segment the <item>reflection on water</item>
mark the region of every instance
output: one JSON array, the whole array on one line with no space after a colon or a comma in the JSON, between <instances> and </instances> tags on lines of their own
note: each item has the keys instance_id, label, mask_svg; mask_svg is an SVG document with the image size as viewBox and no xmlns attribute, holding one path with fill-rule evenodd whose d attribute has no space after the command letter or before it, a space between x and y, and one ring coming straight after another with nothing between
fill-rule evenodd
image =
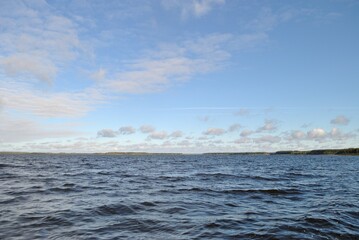
<instances>
[{"instance_id":1,"label":"reflection on water","mask_svg":"<svg viewBox=\"0 0 359 240\"><path fill-rule=\"evenodd\" d=\"M321 156L252 156L230 155L187 155L113 156L83 155L0 155L0 239L159 239L350 239L359 239L359 157Z\"/></svg>"}]
</instances>

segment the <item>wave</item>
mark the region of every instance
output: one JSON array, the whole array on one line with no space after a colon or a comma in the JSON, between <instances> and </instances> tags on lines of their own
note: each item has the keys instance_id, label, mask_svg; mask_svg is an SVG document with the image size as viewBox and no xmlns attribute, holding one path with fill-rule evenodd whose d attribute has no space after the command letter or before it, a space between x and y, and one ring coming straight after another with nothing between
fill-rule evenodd
<instances>
[{"instance_id":1,"label":"wave","mask_svg":"<svg viewBox=\"0 0 359 240\"><path fill-rule=\"evenodd\" d=\"M210 189L204 188L194 187L192 188L184 188L178 189L177 191L184 192L201 192L208 193L215 192L213 193L233 194L250 194L257 193L261 194L278 195L286 195L301 194L302 192L297 189L291 189L293 188L285 189L232 189L222 190ZM171 192L175 192L176 190L172 190Z\"/></svg>"}]
</instances>

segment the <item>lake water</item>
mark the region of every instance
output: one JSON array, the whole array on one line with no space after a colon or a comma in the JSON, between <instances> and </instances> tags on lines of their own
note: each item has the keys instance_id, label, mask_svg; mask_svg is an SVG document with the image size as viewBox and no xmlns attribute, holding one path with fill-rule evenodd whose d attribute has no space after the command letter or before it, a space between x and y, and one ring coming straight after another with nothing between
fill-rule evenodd
<instances>
[{"instance_id":1,"label":"lake water","mask_svg":"<svg viewBox=\"0 0 359 240\"><path fill-rule=\"evenodd\" d=\"M263 156L229 155L159 155L137 156L63 155L0 155L0 239L359 239L359 157L351 156L301 156L279 155Z\"/></svg>"}]
</instances>

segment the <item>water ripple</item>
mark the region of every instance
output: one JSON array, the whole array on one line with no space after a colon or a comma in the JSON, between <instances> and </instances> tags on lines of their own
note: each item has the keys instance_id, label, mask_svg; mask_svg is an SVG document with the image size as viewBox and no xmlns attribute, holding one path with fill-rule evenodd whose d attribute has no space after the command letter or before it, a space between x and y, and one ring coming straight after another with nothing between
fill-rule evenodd
<instances>
[{"instance_id":1,"label":"water ripple","mask_svg":"<svg viewBox=\"0 0 359 240\"><path fill-rule=\"evenodd\" d=\"M359 178L357 173L359 168L359 157L323 156L239 156L233 155L223 156L193 155L106 156L96 155L33 155L5 155L0 158L0 239L359 239Z\"/></svg>"}]
</instances>

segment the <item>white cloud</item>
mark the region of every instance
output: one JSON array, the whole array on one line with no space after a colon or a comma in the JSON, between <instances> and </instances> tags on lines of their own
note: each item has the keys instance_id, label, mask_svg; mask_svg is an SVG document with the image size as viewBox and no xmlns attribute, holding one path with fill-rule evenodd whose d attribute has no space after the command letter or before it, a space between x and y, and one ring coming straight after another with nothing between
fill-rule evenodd
<instances>
[{"instance_id":1,"label":"white cloud","mask_svg":"<svg viewBox=\"0 0 359 240\"><path fill-rule=\"evenodd\" d=\"M98 130L97 135L98 137L111 138L117 137L118 133L118 132L111 129L103 129L99 131Z\"/></svg>"},{"instance_id":2,"label":"white cloud","mask_svg":"<svg viewBox=\"0 0 359 240\"><path fill-rule=\"evenodd\" d=\"M105 69L101 68L91 74L90 77L95 80L97 81L101 81L106 79L106 77L107 71Z\"/></svg>"},{"instance_id":3,"label":"white cloud","mask_svg":"<svg viewBox=\"0 0 359 240\"><path fill-rule=\"evenodd\" d=\"M81 44L77 31L77 27L72 20L54 13L45 1L35 5L33 1L30 5L21 1L2 2L2 8L11 10L11 14L2 14L0 18L2 29L0 33L0 66L9 77L15 77L19 75L23 75L32 77L41 81L50 82L54 79L59 69L63 67L66 63L76 58L85 48Z\"/></svg>"},{"instance_id":4,"label":"white cloud","mask_svg":"<svg viewBox=\"0 0 359 240\"><path fill-rule=\"evenodd\" d=\"M82 116L91 110L93 105L101 101L102 97L101 93L93 89L89 89L82 92L66 93L68 92L52 93L37 90L18 84L7 84L6 88L0 85L0 95L2 96L3 106L6 108L14 109L30 113L44 117L78 117Z\"/></svg>"},{"instance_id":5,"label":"white cloud","mask_svg":"<svg viewBox=\"0 0 359 240\"><path fill-rule=\"evenodd\" d=\"M234 132L239 130L242 126L239 124L234 124L230 126L229 125L228 132Z\"/></svg>"},{"instance_id":6,"label":"white cloud","mask_svg":"<svg viewBox=\"0 0 359 240\"><path fill-rule=\"evenodd\" d=\"M6 74L11 77L15 77L18 75L24 74L26 76L28 74L36 79L46 82L50 83L57 73L58 69L52 62L47 59L43 59L39 57L22 54L14 54L7 57L0 57L0 66L4 69Z\"/></svg>"},{"instance_id":7,"label":"white cloud","mask_svg":"<svg viewBox=\"0 0 359 240\"><path fill-rule=\"evenodd\" d=\"M155 129L153 126L149 125L144 125L140 127L140 131L143 133L152 133L156 130Z\"/></svg>"},{"instance_id":8,"label":"white cloud","mask_svg":"<svg viewBox=\"0 0 359 240\"><path fill-rule=\"evenodd\" d=\"M347 124L351 121L348 118L342 115L340 115L330 121L331 124L342 125L349 125Z\"/></svg>"},{"instance_id":9,"label":"white cloud","mask_svg":"<svg viewBox=\"0 0 359 240\"><path fill-rule=\"evenodd\" d=\"M296 131L292 131L290 135L290 139L296 140L300 140L305 138L306 136L306 135L303 131L295 130Z\"/></svg>"},{"instance_id":10,"label":"white cloud","mask_svg":"<svg viewBox=\"0 0 359 240\"><path fill-rule=\"evenodd\" d=\"M0 95L0 115L3 108L4 104L4 101Z\"/></svg>"},{"instance_id":11,"label":"white cloud","mask_svg":"<svg viewBox=\"0 0 359 240\"><path fill-rule=\"evenodd\" d=\"M296 145L301 144L304 140L305 142L310 141L316 141L321 143L322 144L327 144L335 140L337 144L339 139L341 141L352 139L356 137L356 134L352 133L343 133L340 129L336 128L333 128L329 131L327 131L322 128L315 128L306 133L302 132L304 131L294 130L289 133L286 133L287 137L285 138L287 139L289 144L295 142Z\"/></svg>"},{"instance_id":12,"label":"white cloud","mask_svg":"<svg viewBox=\"0 0 359 240\"><path fill-rule=\"evenodd\" d=\"M197 138L199 139L197 140L204 141L211 139L210 138L206 136L201 136Z\"/></svg>"},{"instance_id":13,"label":"white cloud","mask_svg":"<svg viewBox=\"0 0 359 240\"><path fill-rule=\"evenodd\" d=\"M310 139L321 139L326 137L327 135L326 131L324 129L320 128L316 128L314 129L313 129L307 132L307 137Z\"/></svg>"},{"instance_id":14,"label":"white cloud","mask_svg":"<svg viewBox=\"0 0 359 240\"><path fill-rule=\"evenodd\" d=\"M167 138L168 136L167 132L165 131L159 131L157 132L153 132L148 135L147 139L149 140L153 139L162 140Z\"/></svg>"},{"instance_id":15,"label":"white cloud","mask_svg":"<svg viewBox=\"0 0 359 240\"><path fill-rule=\"evenodd\" d=\"M219 136L224 134L227 132L224 129L220 128L210 128L203 132L204 135Z\"/></svg>"},{"instance_id":16,"label":"white cloud","mask_svg":"<svg viewBox=\"0 0 359 240\"><path fill-rule=\"evenodd\" d=\"M277 143L281 141L281 137L277 136L270 135L266 135L258 138L254 138L253 141L256 143Z\"/></svg>"},{"instance_id":17,"label":"white cloud","mask_svg":"<svg viewBox=\"0 0 359 240\"><path fill-rule=\"evenodd\" d=\"M242 138L235 140L234 143L239 144L241 144L252 143L252 139L251 138L243 137Z\"/></svg>"},{"instance_id":18,"label":"white cloud","mask_svg":"<svg viewBox=\"0 0 359 240\"><path fill-rule=\"evenodd\" d=\"M276 125L278 125L278 121L274 120L272 120L266 119L264 124L263 126L258 128L257 131L257 132L272 131L276 130L278 126Z\"/></svg>"},{"instance_id":19,"label":"white cloud","mask_svg":"<svg viewBox=\"0 0 359 240\"><path fill-rule=\"evenodd\" d=\"M248 29L254 29L257 31L262 32L266 32L271 30L281 21L280 14L274 14L270 8L261 8L259 12L259 16L249 23L247 26Z\"/></svg>"},{"instance_id":20,"label":"white cloud","mask_svg":"<svg viewBox=\"0 0 359 240\"><path fill-rule=\"evenodd\" d=\"M247 137L252 134L254 133L254 131L245 129L246 130L243 130L240 134L241 137Z\"/></svg>"},{"instance_id":21,"label":"white cloud","mask_svg":"<svg viewBox=\"0 0 359 240\"><path fill-rule=\"evenodd\" d=\"M134 128L131 126L123 126L125 127L120 127L118 131L119 134L124 135L128 135L132 134L136 132L135 128Z\"/></svg>"},{"instance_id":22,"label":"white cloud","mask_svg":"<svg viewBox=\"0 0 359 240\"><path fill-rule=\"evenodd\" d=\"M109 88L116 91L124 93L137 93L156 92L165 90L171 83L171 81L178 81L185 80L196 71L195 61L184 57L180 57L176 58L170 58L158 60L149 59L145 59L139 62L135 65L133 70L117 74L115 78L107 83Z\"/></svg>"},{"instance_id":23,"label":"white cloud","mask_svg":"<svg viewBox=\"0 0 359 240\"><path fill-rule=\"evenodd\" d=\"M177 143L179 146L187 147L191 145L191 142L187 140L183 140Z\"/></svg>"},{"instance_id":24,"label":"white cloud","mask_svg":"<svg viewBox=\"0 0 359 240\"><path fill-rule=\"evenodd\" d=\"M199 74L207 73L218 69L225 60L229 58L230 54L222 49L224 44L228 43L232 36L225 34L216 34L201 38L194 41L189 41L185 42L180 45L163 45L159 50L150 52L147 57L133 61L135 62L129 65L127 70L119 72L113 74L113 77L106 81L103 85L109 90L122 93L142 93L162 91L172 85L184 82Z\"/></svg>"},{"instance_id":25,"label":"white cloud","mask_svg":"<svg viewBox=\"0 0 359 240\"><path fill-rule=\"evenodd\" d=\"M347 140L355 137L357 136L353 133L343 133L340 129L336 128L332 128L332 129L329 134L332 139L337 140Z\"/></svg>"},{"instance_id":26,"label":"white cloud","mask_svg":"<svg viewBox=\"0 0 359 240\"><path fill-rule=\"evenodd\" d=\"M31 120L26 120L8 116L2 114L0 117L0 142L11 143L30 141L42 139L53 138L57 138L80 136L82 133L79 131L73 129L77 126L72 126L69 124L41 124Z\"/></svg>"},{"instance_id":27,"label":"white cloud","mask_svg":"<svg viewBox=\"0 0 359 240\"><path fill-rule=\"evenodd\" d=\"M184 1L170 0L163 0L162 2L163 6L167 9L175 8L180 10L181 16L184 20L190 16L201 17L207 14L216 6L217 6L221 5L225 3L225 0L188 0Z\"/></svg>"},{"instance_id":28,"label":"white cloud","mask_svg":"<svg viewBox=\"0 0 359 240\"><path fill-rule=\"evenodd\" d=\"M171 138L181 138L183 136L183 132L179 130L173 132L168 136Z\"/></svg>"}]
</instances>

